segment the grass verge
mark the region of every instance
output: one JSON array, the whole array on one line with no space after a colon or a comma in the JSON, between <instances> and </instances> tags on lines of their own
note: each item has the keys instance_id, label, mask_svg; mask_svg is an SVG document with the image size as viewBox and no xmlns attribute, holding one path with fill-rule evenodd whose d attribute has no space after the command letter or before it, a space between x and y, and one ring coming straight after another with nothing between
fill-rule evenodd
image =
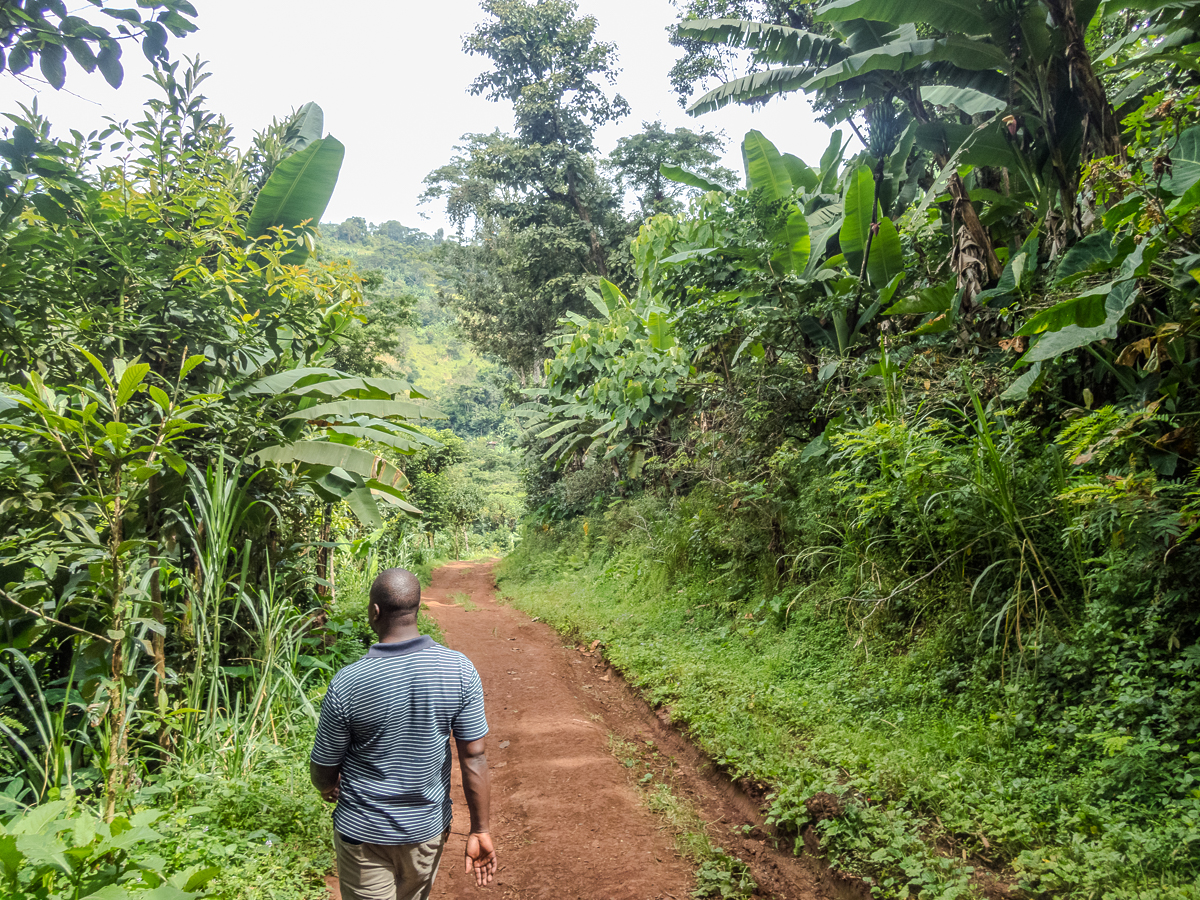
<instances>
[{"instance_id":1,"label":"grass verge","mask_svg":"<svg viewBox=\"0 0 1200 900\"><path fill-rule=\"evenodd\" d=\"M673 576L643 548L630 543L606 553L579 534L567 541L532 535L498 569L499 584L516 606L574 637L603 641L607 656L652 703L664 705L697 743L734 778L749 778L769 789L770 820L795 837L812 824L832 865L867 879L878 897L958 898L976 895L994 875L1038 897L1193 900L1200 896L1185 835L1200 832L1186 822L1134 819L1134 812L1104 798L1097 771L1073 763L1024 732L1015 679L997 703L944 689L943 655L935 639L891 641L884 635L852 636L846 627L843 594L834 580L809 583L802 603L782 604L747 591L734 612L714 599L709 574L692 571ZM836 796L838 815L828 816L812 802L818 793Z\"/></svg>"}]
</instances>

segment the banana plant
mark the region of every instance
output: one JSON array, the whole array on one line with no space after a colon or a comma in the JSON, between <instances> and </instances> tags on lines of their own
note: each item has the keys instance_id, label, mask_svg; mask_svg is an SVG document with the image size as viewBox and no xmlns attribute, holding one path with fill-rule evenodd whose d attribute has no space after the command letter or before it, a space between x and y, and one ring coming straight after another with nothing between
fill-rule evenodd
<instances>
[{"instance_id":1,"label":"banana plant","mask_svg":"<svg viewBox=\"0 0 1200 900\"><path fill-rule=\"evenodd\" d=\"M294 233L307 223L319 223L335 189L345 153L344 145L330 134L321 139L320 134L323 124L323 112L315 103L308 103L298 112L288 143L294 151L277 165L256 198L245 229L247 235L253 239L269 236L274 229L282 229ZM294 242L295 246L283 256L282 261L291 264L303 263L313 248L311 233L300 233Z\"/></svg>"},{"instance_id":2,"label":"banana plant","mask_svg":"<svg viewBox=\"0 0 1200 900\"><path fill-rule=\"evenodd\" d=\"M414 401L428 399L402 379L358 377L329 368L305 367L265 376L238 389L234 396L258 396L282 400L294 407L278 418L288 442L259 449L251 455L258 461L292 467L310 477L319 496L327 502L346 500L354 514L369 527L381 526L380 500L413 515L421 511L407 501L408 481L399 468L368 447L374 442L406 455L439 443L420 431L417 423L447 418L443 413Z\"/></svg>"}]
</instances>

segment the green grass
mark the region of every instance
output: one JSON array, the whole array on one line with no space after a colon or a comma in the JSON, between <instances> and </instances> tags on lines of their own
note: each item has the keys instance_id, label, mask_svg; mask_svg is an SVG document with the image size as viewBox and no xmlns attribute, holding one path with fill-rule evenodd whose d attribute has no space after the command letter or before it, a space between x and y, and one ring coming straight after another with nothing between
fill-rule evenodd
<instances>
[{"instance_id":1,"label":"green grass","mask_svg":"<svg viewBox=\"0 0 1200 900\"><path fill-rule=\"evenodd\" d=\"M848 611L836 580L812 583L791 607L777 597L719 597L713 572L692 571L669 578L661 545L652 549L631 539L607 553L576 524L529 535L498 571L501 588L518 607L574 637L605 642L606 654L653 703L662 703L708 754L734 777L747 777L770 786L773 821L794 835L811 820L804 802L822 790L842 797L845 815L818 823L823 846L837 866L871 879L879 896L968 897L971 860L1023 880L1033 896L1197 898L1194 869L1173 823L1135 818L1135 811L1105 801L1098 769L1074 764L1051 746L1023 738L1017 681L988 702L965 700L940 686L956 675L938 669L945 662L936 636L904 643L877 634L852 636L846 626Z\"/></svg>"}]
</instances>

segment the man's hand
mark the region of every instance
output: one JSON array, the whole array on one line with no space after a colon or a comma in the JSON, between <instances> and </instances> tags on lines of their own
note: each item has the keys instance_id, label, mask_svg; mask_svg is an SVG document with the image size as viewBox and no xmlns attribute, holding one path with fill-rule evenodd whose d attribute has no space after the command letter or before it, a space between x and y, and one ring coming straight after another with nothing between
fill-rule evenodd
<instances>
[{"instance_id":1,"label":"man's hand","mask_svg":"<svg viewBox=\"0 0 1200 900\"><path fill-rule=\"evenodd\" d=\"M340 782L341 778L340 767L321 766L310 761L310 776L312 784L319 792L325 801L333 803L337 801L340 793Z\"/></svg>"},{"instance_id":2,"label":"man's hand","mask_svg":"<svg viewBox=\"0 0 1200 900\"><path fill-rule=\"evenodd\" d=\"M486 832L477 833L473 832L468 835L465 853L465 872L468 876L474 872L477 886L484 886L490 884L497 868L496 855L490 834Z\"/></svg>"},{"instance_id":3,"label":"man's hand","mask_svg":"<svg viewBox=\"0 0 1200 900\"><path fill-rule=\"evenodd\" d=\"M332 803L336 803L340 794L340 772L335 783L332 787L323 788L320 792L323 800Z\"/></svg>"}]
</instances>

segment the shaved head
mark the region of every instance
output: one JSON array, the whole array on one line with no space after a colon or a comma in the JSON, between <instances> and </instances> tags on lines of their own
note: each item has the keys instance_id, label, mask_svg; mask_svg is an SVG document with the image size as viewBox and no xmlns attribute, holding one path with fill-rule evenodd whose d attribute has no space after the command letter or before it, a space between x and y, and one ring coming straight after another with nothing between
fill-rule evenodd
<instances>
[{"instance_id":1,"label":"shaved head","mask_svg":"<svg viewBox=\"0 0 1200 900\"><path fill-rule=\"evenodd\" d=\"M373 606L377 606L380 623L387 626L407 624L409 620L415 621L420 605L420 583L416 576L407 570L400 568L391 568L380 573L372 585L370 591L370 601Z\"/></svg>"}]
</instances>

